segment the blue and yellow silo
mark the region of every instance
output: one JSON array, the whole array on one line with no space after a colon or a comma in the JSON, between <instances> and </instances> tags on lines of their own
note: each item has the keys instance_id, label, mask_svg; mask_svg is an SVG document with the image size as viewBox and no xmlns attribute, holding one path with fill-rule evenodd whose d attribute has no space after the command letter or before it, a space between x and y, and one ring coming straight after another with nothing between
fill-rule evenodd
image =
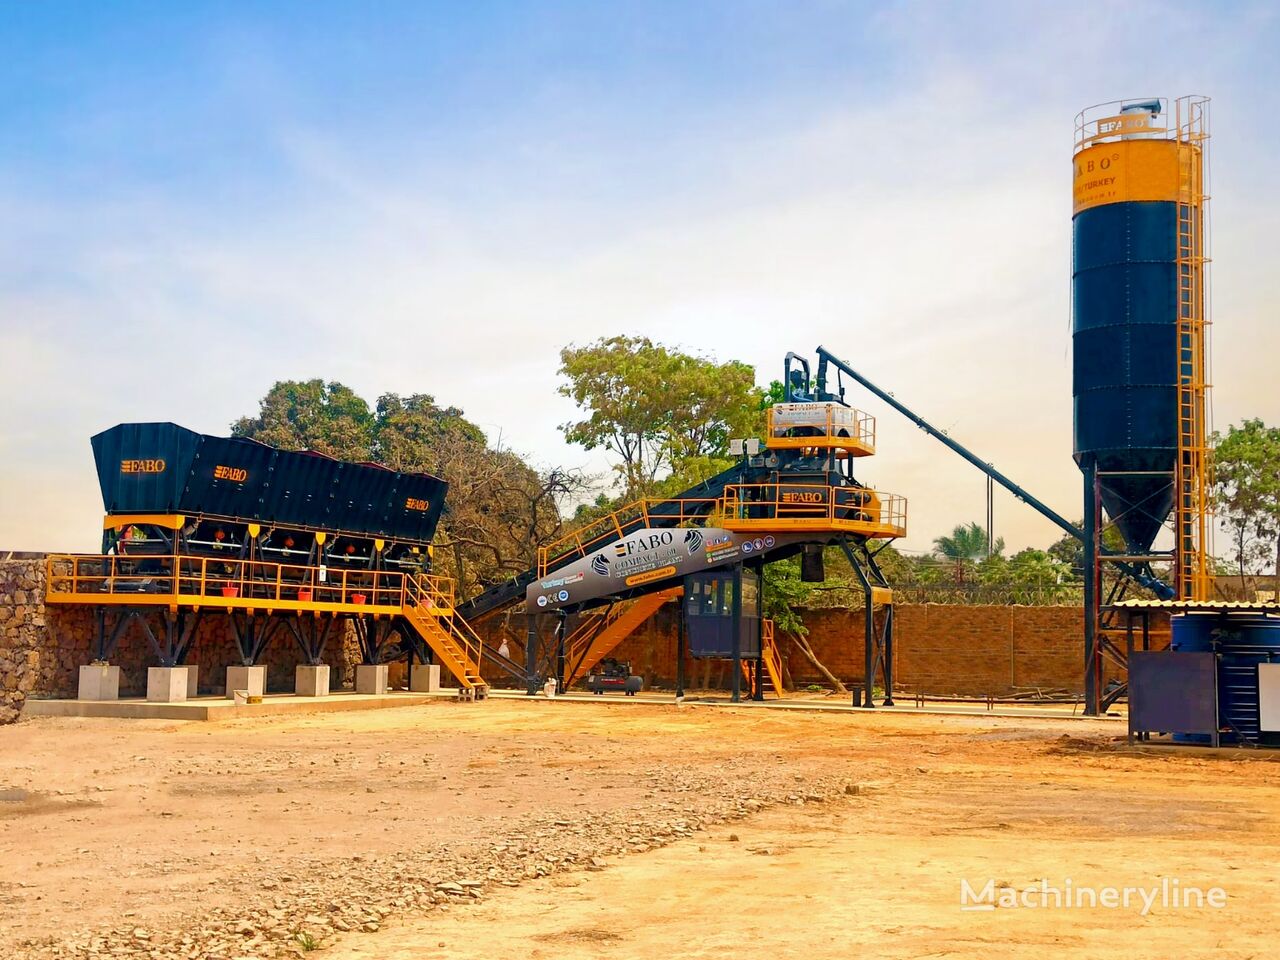
<instances>
[{"instance_id":1,"label":"blue and yellow silo","mask_svg":"<svg viewBox=\"0 0 1280 960\"><path fill-rule=\"evenodd\" d=\"M1205 310L1204 148L1207 137L1206 99L1184 98L1175 102L1172 115L1167 100L1120 101L1085 110L1077 119L1074 161L1073 266L1072 303L1073 327L1074 456L1093 483L1094 496L1086 489L1086 516L1099 505L1124 538L1129 557L1151 557L1156 538L1173 511L1173 572L1178 596L1193 597L1205 588L1206 451L1204 342Z\"/></svg>"}]
</instances>

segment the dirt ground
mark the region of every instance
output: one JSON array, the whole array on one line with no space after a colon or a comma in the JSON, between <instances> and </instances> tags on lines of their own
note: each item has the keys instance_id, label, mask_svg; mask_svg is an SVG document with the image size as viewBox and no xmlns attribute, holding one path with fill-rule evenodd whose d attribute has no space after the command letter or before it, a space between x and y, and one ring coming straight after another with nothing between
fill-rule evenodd
<instances>
[{"instance_id":1,"label":"dirt ground","mask_svg":"<svg viewBox=\"0 0 1280 960\"><path fill-rule=\"evenodd\" d=\"M1274 957L1280 829L1280 765L1266 760L1132 754L1119 749L1120 724L1091 721L878 714L833 715L666 705L493 700L319 716L192 723L41 718L0 729L0 957L258 958L310 951L333 960L516 956L559 958L741 955L783 957ZM989 911L961 911L961 880L1009 898L1039 887L1157 887L1164 881L1226 891L1223 908L1155 904L1144 917L1136 894L1130 908L1005 906Z\"/></svg>"}]
</instances>

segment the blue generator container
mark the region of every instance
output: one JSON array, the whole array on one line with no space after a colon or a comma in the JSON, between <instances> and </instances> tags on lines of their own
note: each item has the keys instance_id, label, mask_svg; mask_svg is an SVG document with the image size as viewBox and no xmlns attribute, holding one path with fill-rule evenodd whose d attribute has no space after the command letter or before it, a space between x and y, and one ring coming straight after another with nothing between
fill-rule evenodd
<instances>
[{"instance_id":1,"label":"blue generator container","mask_svg":"<svg viewBox=\"0 0 1280 960\"><path fill-rule=\"evenodd\" d=\"M1259 721L1259 697L1258 664L1280 661L1280 619L1255 614L1234 616L1217 613L1199 613L1172 617L1171 650L1178 652L1196 652L1211 651L1217 654L1218 711L1222 742L1280 745L1280 733L1261 731ZM1174 738L1182 742L1208 742L1208 737L1180 736Z\"/></svg>"}]
</instances>

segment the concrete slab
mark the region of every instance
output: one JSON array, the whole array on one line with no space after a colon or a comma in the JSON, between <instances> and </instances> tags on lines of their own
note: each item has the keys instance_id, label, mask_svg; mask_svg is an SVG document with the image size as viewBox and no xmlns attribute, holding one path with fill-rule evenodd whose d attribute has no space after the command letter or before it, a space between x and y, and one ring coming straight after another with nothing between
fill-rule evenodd
<instances>
[{"instance_id":1,"label":"concrete slab","mask_svg":"<svg viewBox=\"0 0 1280 960\"><path fill-rule=\"evenodd\" d=\"M117 700L119 696L120 667L107 664L90 664L79 667L78 699L90 701L110 701Z\"/></svg>"},{"instance_id":2,"label":"concrete slab","mask_svg":"<svg viewBox=\"0 0 1280 960\"><path fill-rule=\"evenodd\" d=\"M184 667L148 667L147 702L174 703L187 701L188 668Z\"/></svg>"},{"instance_id":3,"label":"concrete slab","mask_svg":"<svg viewBox=\"0 0 1280 960\"><path fill-rule=\"evenodd\" d=\"M1117 723L1127 723L1125 715L1113 706L1113 712L1103 717L1087 717L1069 705L1058 707L1047 705L1022 706L1004 705L989 710L982 704L940 704L921 707L906 704L906 697L895 706L870 708L855 707L848 703L809 699L769 699L762 702L744 700L735 704L726 697L686 697L679 705L687 707L781 710L843 714L882 715L909 714L945 716L975 716L1010 719L1018 718L1075 720ZM576 692L556 694L554 702L664 706L673 706L676 702L671 692L642 693L633 697L611 694L600 696ZM523 690L491 689L488 696L496 698L548 702L544 696L528 697Z\"/></svg>"},{"instance_id":4,"label":"concrete slab","mask_svg":"<svg viewBox=\"0 0 1280 960\"><path fill-rule=\"evenodd\" d=\"M387 664L372 665L362 664L356 666L355 691L360 694L373 695L382 695L388 692L389 669Z\"/></svg>"},{"instance_id":5,"label":"concrete slab","mask_svg":"<svg viewBox=\"0 0 1280 960\"><path fill-rule=\"evenodd\" d=\"M296 715L415 706L447 699L445 694L418 694L406 692L395 692L379 696L341 693L315 698L284 694L266 696L261 704L236 705L226 698L209 696L173 703L162 703L133 698L111 701L93 701L46 699L28 699L23 708L23 717L47 716L102 718L213 721L284 715Z\"/></svg>"},{"instance_id":6,"label":"concrete slab","mask_svg":"<svg viewBox=\"0 0 1280 960\"><path fill-rule=\"evenodd\" d=\"M193 665L189 664L184 667L187 671L187 698L191 699L198 696L198 677L199 669L198 665Z\"/></svg>"},{"instance_id":7,"label":"concrete slab","mask_svg":"<svg viewBox=\"0 0 1280 960\"><path fill-rule=\"evenodd\" d=\"M227 666L225 693L225 698L233 701L235 690L246 690L249 696L263 696L265 692L267 668L264 664L257 666Z\"/></svg>"},{"instance_id":8,"label":"concrete slab","mask_svg":"<svg viewBox=\"0 0 1280 960\"><path fill-rule=\"evenodd\" d=\"M295 670L295 696L320 697L328 696L330 692L330 665L298 665Z\"/></svg>"},{"instance_id":9,"label":"concrete slab","mask_svg":"<svg viewBox=\"0 0 1280 960\"><path fill-rule=\"evenodd\" d=\"M440 681L441 669L439 664L415 664L412 669L410 683L410 688L413 692L432 693L439 692L441 688Z\"/></svg>"}]
</instances>

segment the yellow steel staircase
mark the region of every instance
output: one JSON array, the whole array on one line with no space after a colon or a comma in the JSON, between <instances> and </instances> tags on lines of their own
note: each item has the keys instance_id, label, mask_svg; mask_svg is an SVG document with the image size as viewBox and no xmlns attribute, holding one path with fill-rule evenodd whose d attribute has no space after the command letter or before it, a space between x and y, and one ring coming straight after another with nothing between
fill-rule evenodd
<instances>
[{"instance_id":1,"label":"yellow steel staircase","mask_svg":"<svg viewBox=\"0 0 1280 960\"><path fill-rule=\"evenodd\" d=\"M481 642L465 621L454 611L454 597L441 586L442 582L431 577L406 577L402 613L405 619L431 649L442 666L453 674L463 692L469 695L487 692L487 685L480 675ZM452 581L442 581L451 587Z\"/></svg>"},{"instance_id":2,"label":"yellow steel staircase","mask_svg":"<svg viewBox=\"0 0 1280 960\"><path fill-rule=\"evenodd\" d=\"M615 604L604 613L587 618L565 641L565 661L567 666L566 689L586 674L620 643L646 621L667 601L682 595L682 587L652 593L633 600Z\"/></svg>"},{"instance_id":3,"label":"yellow steel staircase","mask_svg":"<svg viewBox=\"0 0 1280 960\"><path fill-rule=\"evenodd\" d=\"M782 659L775 639L774 624L771 619L764 619L761 623L762 658L765 670L763 691L767 692L771 689L775 696L781 699L784 695L784 687L782 677ZM755 675L756 661L742 661L743 676L754 691L755 685Z\"/></svg>"}]
</instances>

